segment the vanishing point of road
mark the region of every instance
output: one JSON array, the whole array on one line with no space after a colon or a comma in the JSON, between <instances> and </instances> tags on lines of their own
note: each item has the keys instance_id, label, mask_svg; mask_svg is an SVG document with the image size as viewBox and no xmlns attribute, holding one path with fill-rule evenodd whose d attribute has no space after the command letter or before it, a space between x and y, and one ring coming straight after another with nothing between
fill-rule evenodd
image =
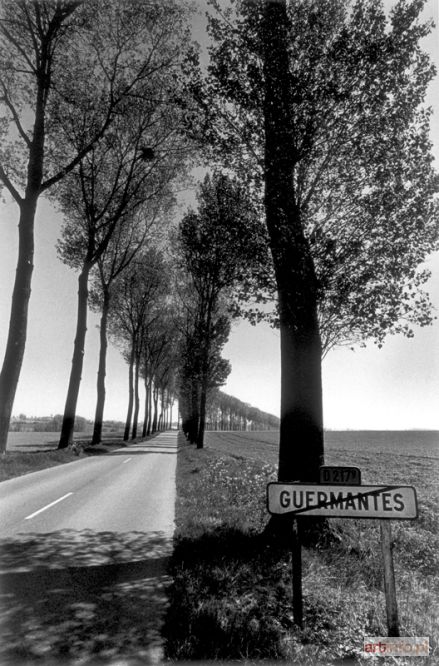
<instances>
[{"instance_id":1,"label":"vanishing point of road","mask_svg":"<svg viewBox=\"0 0 439 666\"><path fill-rule=\"evenodd\" d=\"M6 620L2 640L7 656L30 658L53 657L58 654L77 659L92 655L100 659L135 658L150 662L159 661L162 655L161 628L166 610L167 563L171 554L174 529L175 477L179 437L177 431L167 431L152 439L115 450L108 454L91 457L22 476L0 483L0 521L1 547L0 574L1 618Z\"/></svg>"}]
</instances>

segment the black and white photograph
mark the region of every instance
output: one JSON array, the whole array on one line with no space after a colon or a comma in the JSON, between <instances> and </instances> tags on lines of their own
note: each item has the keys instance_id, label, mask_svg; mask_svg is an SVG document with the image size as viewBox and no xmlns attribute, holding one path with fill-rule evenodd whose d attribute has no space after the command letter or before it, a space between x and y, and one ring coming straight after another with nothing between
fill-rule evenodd
<instances>
[{"instance_id":1,"label":"black and white photograph","mask_svg":"<svg viewBox=\"0 0 439 666\"><path fill-rule=\"evenodd\" d=\"M0 0L0 666L435 666L439 654L439 0Z\"/></svg>"}]
</instances>

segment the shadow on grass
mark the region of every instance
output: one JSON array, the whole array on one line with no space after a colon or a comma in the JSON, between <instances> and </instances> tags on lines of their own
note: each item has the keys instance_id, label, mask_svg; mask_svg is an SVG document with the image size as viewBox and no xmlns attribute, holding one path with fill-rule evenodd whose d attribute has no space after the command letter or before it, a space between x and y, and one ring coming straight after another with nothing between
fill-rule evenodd
<instances>
[{"instance_id":1,"label":"shadow on grass","mask_svg":"<svg viewBox=\"0 0 439 666\"><path fill-rule=\"evenodd\" d=\"M292 626L289 592L285 574L289 567L289 553L278 546L273 548L264 534L246 533L238 529L219 527L193 538L177 538L170 569L175 579L170 591L170 602L164 630L166 641L167 658L173 660L189 660L283 659L287 658L285 644Z\"/></svg>"},{"instance_id":2,"label":"shadow on grass","mask_svg":"<svg viewBox=\"0 0 439 666\"><path fill-rule=\"evenodd\" d=\"M164 627L166 657L172 661L200 661L220 660L224 663L233 663L237 660L268 664L282 662L291 666L356 665L365 618L361 617L357 624L348 627L342 614L345 601L335 595L333 586L320 580L319 570L314 573L318 563L316 552L304 565L304 626L301 630L294 622L292 603L290 550L279 541L274 542L268 533L247 532L228 526L218 526L189 538L177 538L170 568L174 578L169 594L170 602ZM334 640L340 641L335 647Z\"/></svg>"},{"instance_id":3,"label":"shadow on grass","mask_svg":"<svg viewBox=\"0 0 439 666\"><path fill-rule=\"evenodd\" d=\"M83 663L114 663L121 659L133 659L147 665L161 654L161 626L166 608L166 570L170 548L169 540L160 533L146 534L138 532L124 533L64 530L45 534L23 534L0 542L2 571L0 576L1 664L48 663L61 664L79 660Z\"/></svg>"}]
</instances>

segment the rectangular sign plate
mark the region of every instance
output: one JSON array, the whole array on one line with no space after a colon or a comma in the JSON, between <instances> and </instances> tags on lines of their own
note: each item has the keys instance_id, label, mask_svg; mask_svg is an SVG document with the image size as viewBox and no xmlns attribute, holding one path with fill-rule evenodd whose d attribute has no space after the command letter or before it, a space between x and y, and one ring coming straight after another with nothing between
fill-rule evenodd
<instances>
[{"instance_id":1,"label":"rectangular sign plate","mask_svg":"<svg viewBox=\"0 0 439 666\"><path fill-rule=\"evenodd\" d=\"M346 466L320 466L320 473L319 482L322 484L353 485L361 485L361 472L359 468Z\"/></svg>"},{"instance_id":2,"label":"rectangular sign plate","mask_svg":"<svg viewBox=\"0 0 439 666\"><path fill-rule=\"evenodd\" d=\"M267 487L267 499L268 511L272 514L284 514L288 513L294 516L317 516L351 518L398 519L413 519L417 517L417 501L415 488L410 486L386 486L328 485L292 483L269 483Z\"/></svg>"}]
</instances>

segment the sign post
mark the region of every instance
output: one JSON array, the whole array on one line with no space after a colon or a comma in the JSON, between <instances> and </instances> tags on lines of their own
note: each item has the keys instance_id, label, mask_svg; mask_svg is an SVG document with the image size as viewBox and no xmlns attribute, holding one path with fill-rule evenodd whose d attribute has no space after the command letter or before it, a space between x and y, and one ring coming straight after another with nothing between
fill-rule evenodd
<instances>
[{"instance_id":1,"label":"sign post","mask_svg":"<svg viewBox=\"0 0 439 666\"><path fill-rule=\"evenodd\" d=\"M386 609L388 632L388 637L399 637L399 627L394 568L392 549L393 548L391 532L391 523L384 520L380 520L381 545L383 557L384 571L384 585L386 601Z\"/></svg>"},{"instance_id":2,"label":"sign post","mask_svg":"<svg viewBox=\"0 0 439 666\"><path fill-rule=\"evenodd\" d=\"M360 470L356 468L337 468L323 468L320 477L329 479L327 485L319 484L285 483L269 483L267 487L267 505L269 513L274 515L291 514L293 519L292 564L293 613L295 624L303 626L301 548L298 521L299 516L323 516L328 518L335 517L356 519L363 518L380 519L381 543L384 565L384 582L388 630L388 636L399 637L398 617L395 580L392 551L390 519L417 519L417 500L415 488L411 486L394 486L384 485L378 486L344 485L352 476L361 480ZM335 479L339 480L338 485L330 482Z\"/></svg>"},{"instance_id":3,"label":"sign post","mask_svg":"<svg viewBox=\"0 0 439 666\"><path fill-rule=\"evenodd\" d=\"M299 527L299 521L295 518L293 518L292 533L292 579L293 601L293 616L295 624L302 628L303 624L303 609L302 586L302 560L301 545Z\"/></svg>"}]
</instances>

